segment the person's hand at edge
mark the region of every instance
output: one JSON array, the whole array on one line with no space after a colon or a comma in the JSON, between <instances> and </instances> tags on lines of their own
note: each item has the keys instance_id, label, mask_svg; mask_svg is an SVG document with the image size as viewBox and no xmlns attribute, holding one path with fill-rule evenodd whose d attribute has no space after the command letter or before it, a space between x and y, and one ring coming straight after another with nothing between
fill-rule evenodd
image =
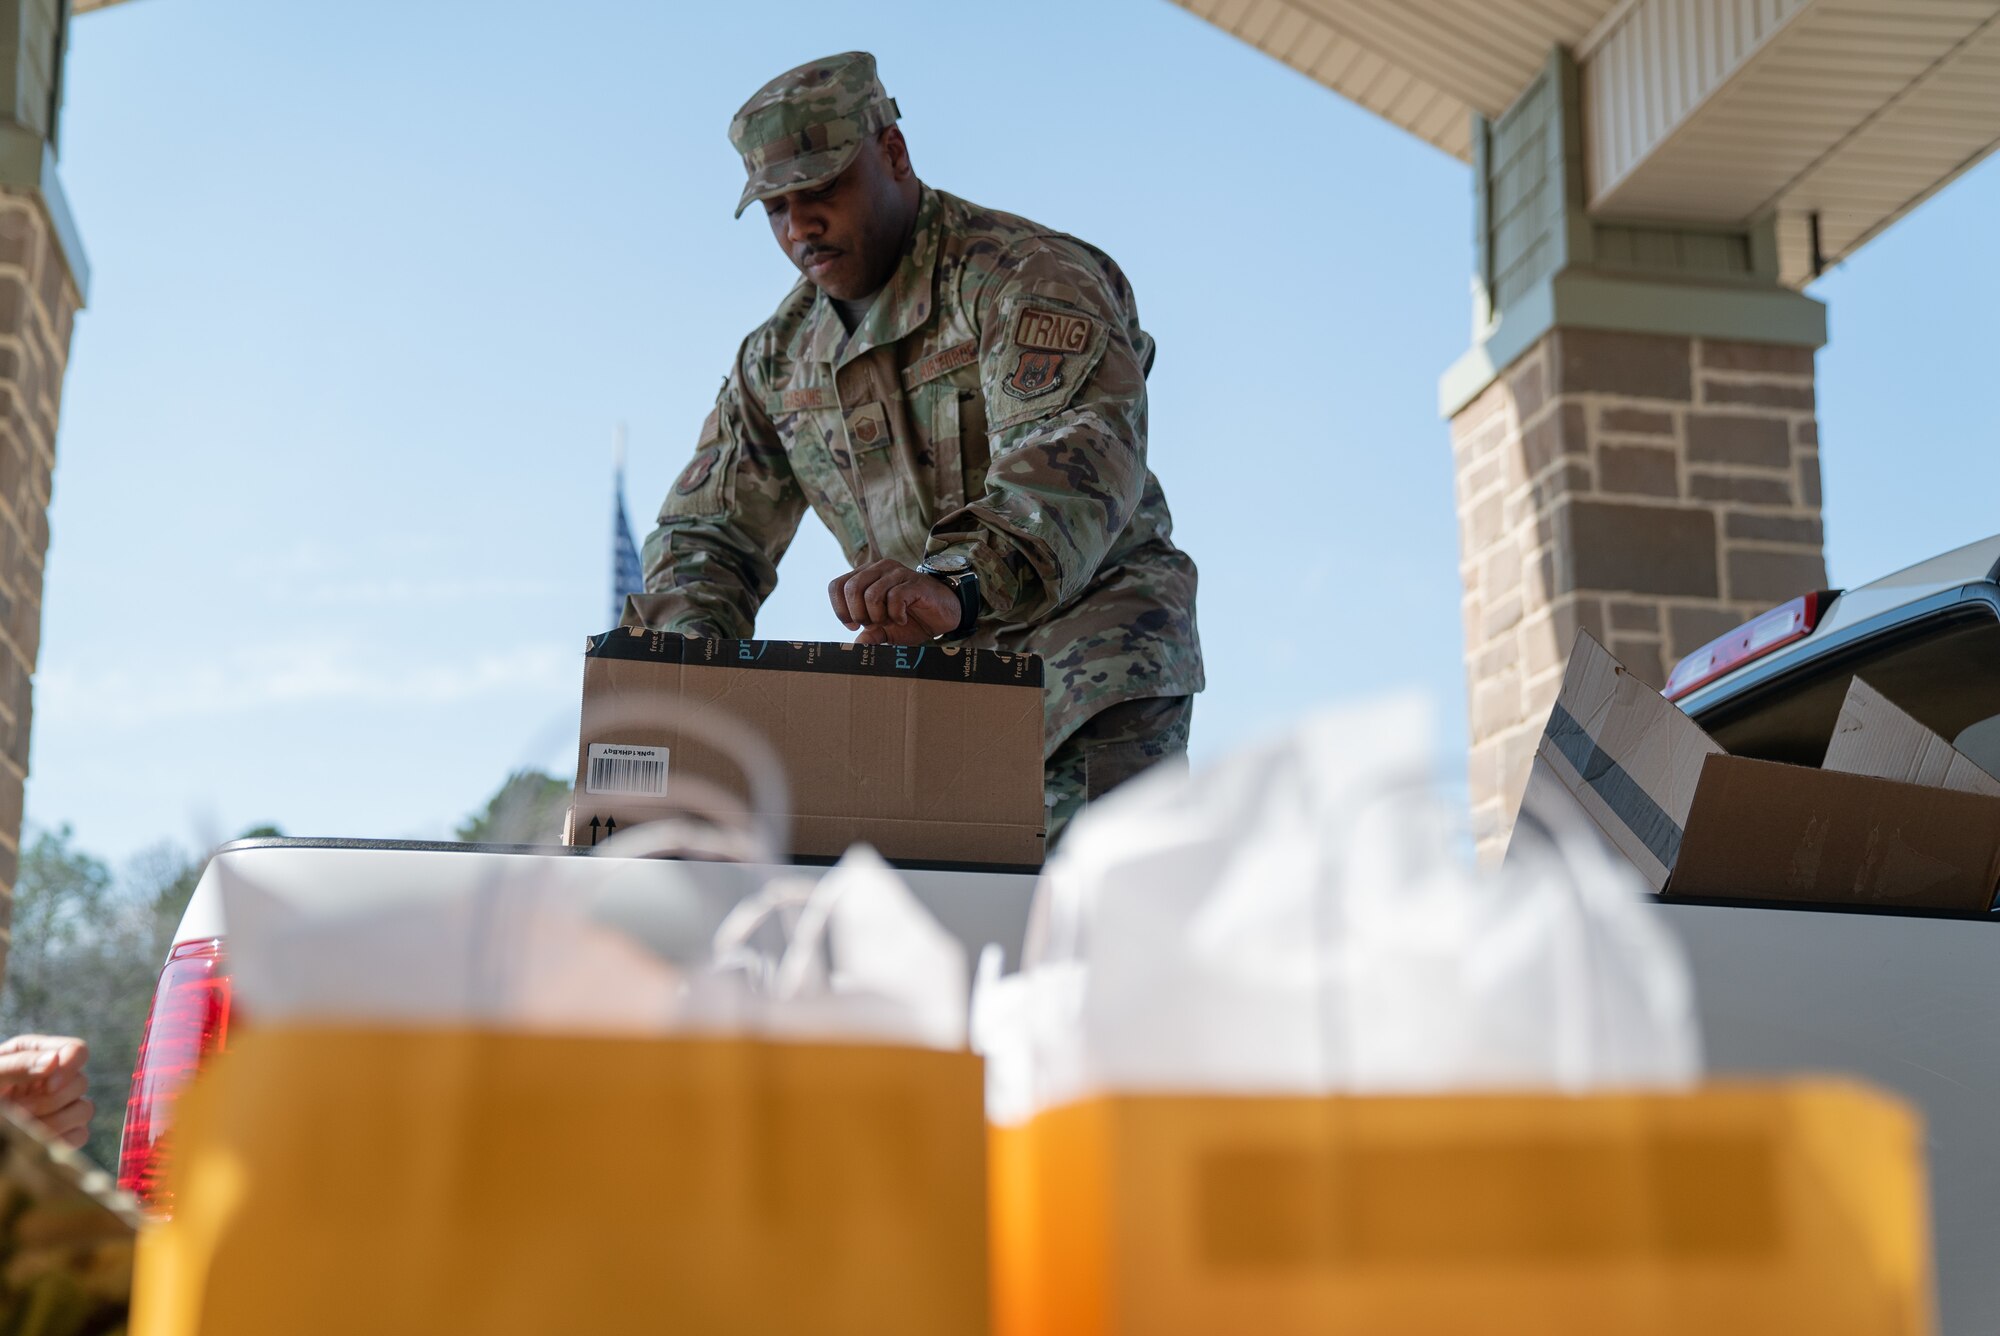
<instances>
[{"instance_id":1,"label":"person's hand at edge","mask_svg":"<svg viewBox=\"0 0 2000 1336\"><path fill-rule=\"evenodd\" d=\"M88 1098L85 1067L89 1046L78 1037L23 1035L0 1042L0 1096L41 1123L50 1135L76 1148L87 1142L94 1105Z\"/></svg>"}]
</instances>

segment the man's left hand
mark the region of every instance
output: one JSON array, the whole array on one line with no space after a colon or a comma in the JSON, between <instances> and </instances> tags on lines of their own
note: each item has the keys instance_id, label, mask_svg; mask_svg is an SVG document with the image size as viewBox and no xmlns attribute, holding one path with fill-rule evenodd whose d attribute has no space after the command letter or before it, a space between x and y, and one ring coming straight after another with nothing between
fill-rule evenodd
<instances>
[{"instance_id":1,"label":"man's left hand","mask_svg":"<svg viewBox=\"0 0 2000 1336\"><path fill-rule=\"evenodd\" d=\"M957 629L962 614L959 593L942 580L885 558L832 581L828 590L834 613L849 630L858 632L856 643L910 645L923 643Z\"/></svg>"}]
</instances>

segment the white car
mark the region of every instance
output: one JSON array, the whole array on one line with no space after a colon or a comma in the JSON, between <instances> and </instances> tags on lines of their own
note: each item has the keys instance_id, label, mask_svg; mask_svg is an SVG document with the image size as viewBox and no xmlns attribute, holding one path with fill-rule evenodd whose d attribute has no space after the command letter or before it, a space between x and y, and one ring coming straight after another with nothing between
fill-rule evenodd
<instances>
[{"instance_id":1,"label":"white car","mask_svg":"<svg viewBox=\"0 0 2000 1336\"><path fill-rule=\"evenodd\" d=\"M1849 683L1857 674L1992 774L2000 774L2000 548L2000 535L1949 552L1853 590L1810 593L1771 611L1687 657L1671 672L1664 692L1732 754L1815 766L1822 760Z\"/></svg>"}]
</instances>

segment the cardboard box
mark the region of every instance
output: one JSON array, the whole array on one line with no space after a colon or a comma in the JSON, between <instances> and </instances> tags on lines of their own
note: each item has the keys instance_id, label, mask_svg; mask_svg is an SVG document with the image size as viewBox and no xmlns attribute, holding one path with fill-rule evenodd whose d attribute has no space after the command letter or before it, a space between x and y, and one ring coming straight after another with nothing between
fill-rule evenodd
<instances>
[{"instance_id":1,"label":"cardboard box","mask_svg":"<svg viewBox=\"0 0 2000 1336\"><path fill-rule=\"evenodd\" d=\"M1878 777L1961 792L2000 796L2000 782L1862 680L1856 677L1851 683L1823 763L1824 769Z\"/></svg>"},{"instance_id":2,"label":"cardboard box","mask_svg":"<svg viewBox=\"0 0 2000 1336\"><path fill-rule=\"evenodd\" d=\"M867 646L839 643L696 639L638 628L622 628L591 639L586 647L580 742L569 841L584 846L605 833L678 813L675 785L695 780L751 802L739 763L685 728L689 715L719 711L761 734L778 754L788 780L793 853L833 859L861 840L892 860L1018 868L1040 865L1044 842L1042 662L1038 657L967 648Z\"/></svg>"},{"instance_id":3,"label":"cardboard box","mask_svg":"<svg viewBox=\"0 0 2000 1336\"><path fill-rule=\"evenodd\" d=\"M1867 760L1874 774L1809 768L1728 755L1682 712L1632 676L1593 638L1580 634L1531 770L1522 813L1547 818L1560 809L1580 810L1662 896L1914 907L1973 912L1988 911L2000 882L2000 797L1881 776L1890 761ZM1850 754L1872 757L1903 756L1903 775L1937 771L1936 751L1910 747L1908 731L1879 709L1867 710L1880 745L1856 737Z\"/></svg>"}]
</instances>

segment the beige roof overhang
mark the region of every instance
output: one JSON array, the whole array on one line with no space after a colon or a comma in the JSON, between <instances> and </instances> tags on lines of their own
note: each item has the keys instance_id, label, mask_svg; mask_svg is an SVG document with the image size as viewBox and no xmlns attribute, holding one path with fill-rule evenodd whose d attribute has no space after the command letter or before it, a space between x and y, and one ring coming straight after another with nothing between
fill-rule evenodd
<instances>
[{"instance_id":1,"label":"beige roof overhang","mask_svg":"<svg viewBox=\"0 0 2000 1336\"><path fill-rule=\"evenodd\" d=\"M1574 51L1582 77L1588 209L1605 219L1726 223L1776 216L1783 279L1797 286L1849 254L2000 144L2000 0L1175 0L1184 7L1454 156L1470 159L1470 116L1497 118L1534 78L1554 45Z\"/></svg>"}]
</instances>

